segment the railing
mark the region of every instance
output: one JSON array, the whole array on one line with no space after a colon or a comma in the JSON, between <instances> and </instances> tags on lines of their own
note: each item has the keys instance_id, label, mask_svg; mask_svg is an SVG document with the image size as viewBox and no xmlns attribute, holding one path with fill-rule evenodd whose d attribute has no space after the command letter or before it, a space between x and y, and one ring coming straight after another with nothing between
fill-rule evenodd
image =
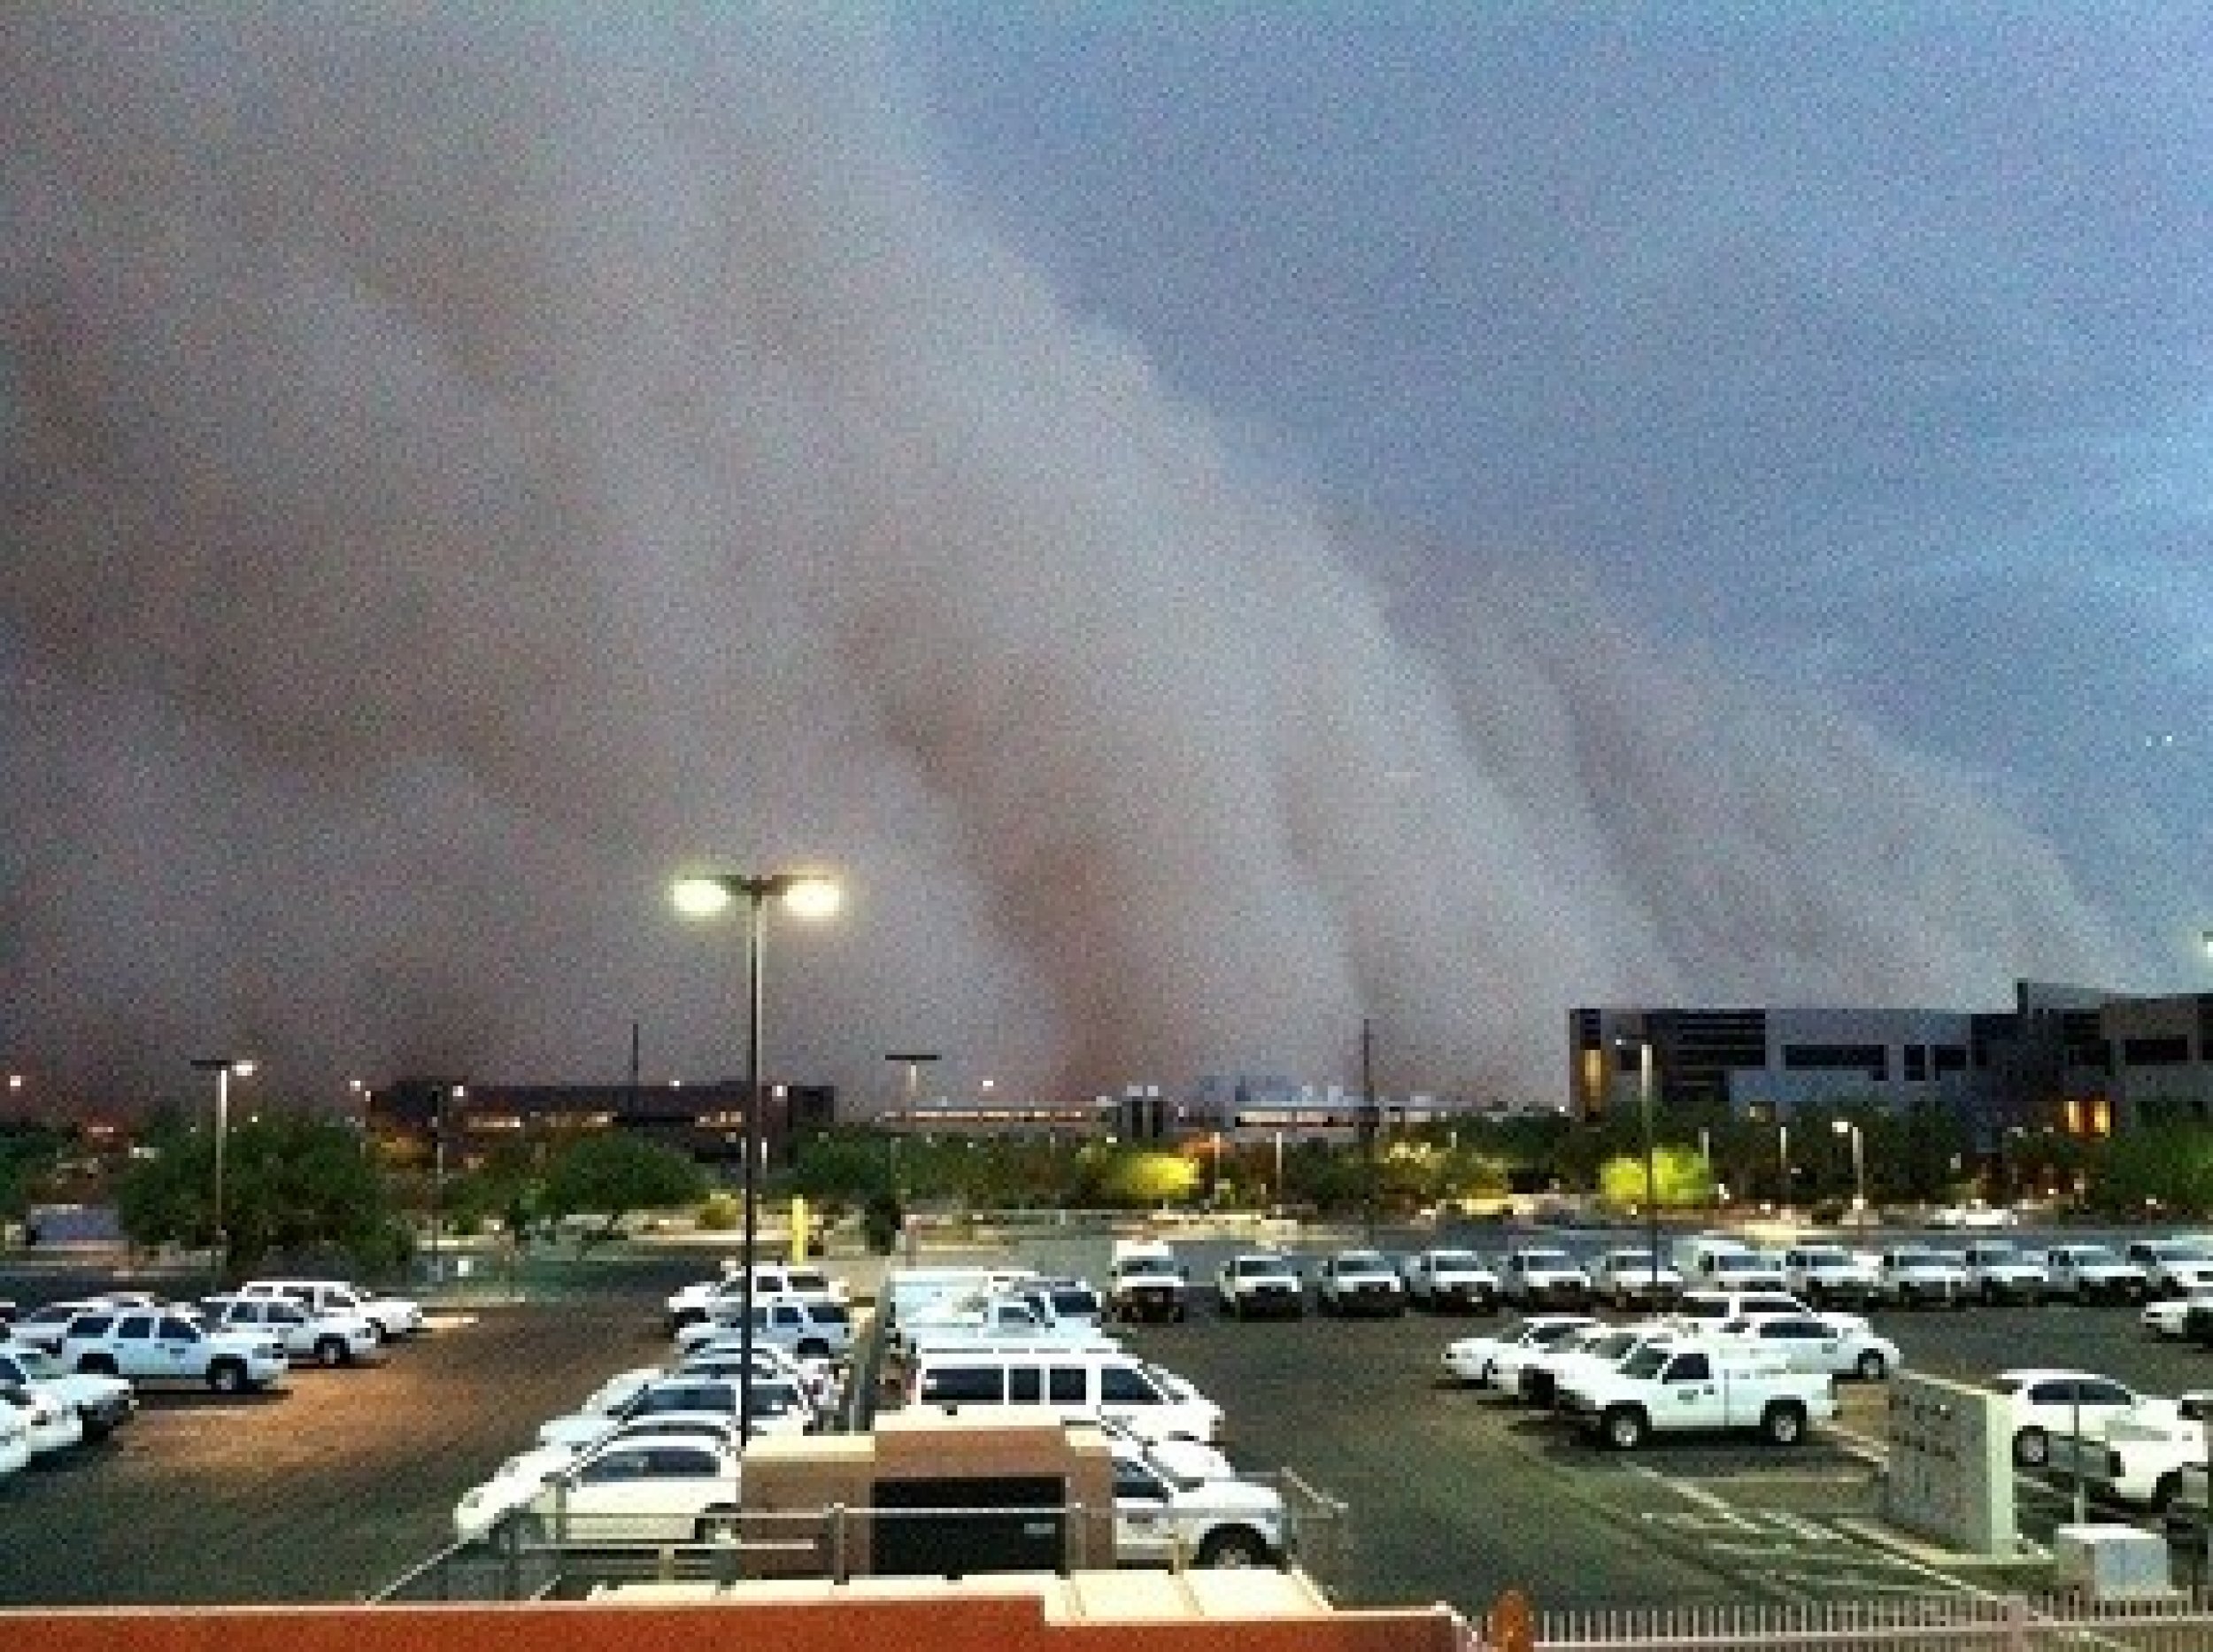
<instances>
[{"instance_id":1,"label":"railing","mask_svg":"<svg viewBox=\"0 0 2213 1652\"><path fill-rule=\"evenodd\" d=\"M728 1582L752 1577L809 1577L844 1580L855 1574L855 1558L883 1540L887 1530L910 1521L945 1528L949 1511L837 1506L829 1509L688 1517L641 1514L594 1517L574 1513L509 1515L482 1540L456 1544L433 1556L368 1597L374 1602L578 1598L602 1586L633 1581ZM1266 1478L1284 1497L1287 1532L1285 1563L1306 1573L1324 1595L1335 1600L1345 1585L1349 1560L1346 1508L1287 1470ZM953 1512L964 1522L1051 1523L1049 1570L1083 1570L1115 1564L1111 1511L1072 1505L965 1509ZM1199 1555L1178 1548L1163 1558L1174 1571L1197 1568ZM986 1571L988 1565L952 1563L943 1570ZM660 1527L661 1536L637 1535L641 1528Z\"/></svg>"},{"instance_id":2,"label":"railing","mask_svg":"<svg viewBox=\"0 0 2213 1652\"><path fill-rule=\"evenodd\" d=\"M2156 1597L2097 1601L2076 1596L1962 1595L1793 1603L1771 1602L1527 1614L1523 1607L1503 1601L1472 1634L1469 1652L1503 1652L1524 1646L1537 1652L2203 1652L2213 1644L2213 1594L2178 1593Z\"/></svg>"}]
</instances>

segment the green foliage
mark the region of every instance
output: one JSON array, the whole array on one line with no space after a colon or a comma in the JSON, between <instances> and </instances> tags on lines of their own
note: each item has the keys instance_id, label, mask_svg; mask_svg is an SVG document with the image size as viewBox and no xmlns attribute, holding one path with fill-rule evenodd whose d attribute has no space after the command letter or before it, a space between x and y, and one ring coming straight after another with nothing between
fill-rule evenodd
<instances>
[{"instance_id":1,"label":"green foliage","mask_svg":"<svg viewBox=\"0 0 2213 1652\"><path fill-rule=\"evenodd\" d=\"M36 1199L39 1187L53 1175L66 1150L67 1138L62 1131L43 1125L23 1125L0 1130L0 1218L19 1219Z\"/></svg>"},{"instance_id":2,"label":"green foliage","mask_svg":"<svg viewBox=\"0 0 2213 1652\"><path fill-rule=\"evenodd\" d=\"M700 1207L697 1216L697 1225L704 1231L729 1231L737 1228L742 1222L744 1207L741 1200L725 1191L718 1191L709 1194Z\"/></svg>"},{"instance_id":3,"label":"green foliage","mask_svg":"<svg viewBox=\"0 0 2213 1652\"><path fill-rule=\"evenodd\" d=\"M2090 1198L2099 1209L2116 1215L2134 1216L2153 1210L2198 1216L2213 1211L2213 1131L2201 1123L2176 1122L2139 1126L2102 1141L2095 1155L2098 1161L2087 1177Z\"/></svg>"},{"instance_id":4,"label":"green foliage","mask_svg":"<svg viewBox=\"0 0 2213 1652\"><path fill-rule=\"evenodd\" d=\"M613 1128L583 1135L562 1148L550 1164L542 1195L543 1208L555 1217L584 1212L604 1216L610 1226L636 1210L696 1203L706 1193L706 1174L691 1158L678 1149Z\"/></svg>"},{"instance_id":5,"label":"green foliage","mask_svg":"<svg viewBox=\"0 0 2213 1652\"><path fill-rule=\"evenodd\" d=\"M1698 1208L1712 1201L1714 1186L1696 1147L1656 1143L1653 1153L1654 1190L1659 1208ZM1619 1208L1641 1208L1646 1200L1646 1169L1641 1146L1634 1154L1622 1154L1608 1159L1598 1168L1597 1190L1602 1200Z\"/></svg>"},{"instance_id":6,"label":"green foliage","mask_svg":"<svg viewBox=\"0 0 2213 1652\"><path fill-rule=\"evenodd\" d=\"M389 1212L384 1183L353 1127L338 1121L292 1112L272 1112L233 1126L226 1137L221 1218L232 1274L251 1273L269 1256L333 1248L369 1260L389 1248ZM215 1239L214 1141L211 1131L187 1127L173 1115L153 1121L116 1188L120 1221L127 1238L141 1246L170 1243L204 1247Z\"/></svg>"}]
</instances>

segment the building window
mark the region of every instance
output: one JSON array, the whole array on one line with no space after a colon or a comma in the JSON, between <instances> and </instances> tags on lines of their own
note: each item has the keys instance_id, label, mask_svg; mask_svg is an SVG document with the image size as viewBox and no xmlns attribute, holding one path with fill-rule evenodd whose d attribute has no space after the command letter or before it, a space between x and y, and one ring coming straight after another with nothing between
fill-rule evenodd
<instances>
[{"instance_id":1,"label":"building window","mask_svg":"<svg viewBox=\"0 0 2213 1652\"><path fill-rule=\"evenodd\" d=\"M1932 1047L1934 1070L1939 1076L1947 1073L1965 1071L1968 1054L1964 1046L1939 1045Z\"/></svg>"},{"instance_id":2,"label":"building window","mask_svg":"<svg viewBox=\"0 0 2213 1652\"><path fill-rule=\"evenodd\" d=\"M1910 1082L1926 1081L1928 1075L1928 1046L1918 1045L1908 1045L1903 1047L1903 1077Z\"/></svg>"},{"instance_id":3,"label":"building window","mask_svg":"<svg viewBox=\"0 0 2213 1652\"><path fill-rule=\"evenodd\" d=\"M1888 1077L1887 1051L1880 1045L1842 1046L1821 1045L1786 1045L1783 1051L1783 1065L1788 1070L1859 1070L1878 1080Z\"/></svg>"},{"instance_id":4,"label":"building window","mask_svg":"<svg viewBox=\"0 0 2213 1652\"><path fill-rule=\"evenodd\" d=\"M2123 1040L2122 1052L2124 1064L2127 1066L2156 1066L2186 1064L2191 1059L2188 1038L2186 1034L2150 1038L2131 1038Z\"/></svg>"}]
</instances>

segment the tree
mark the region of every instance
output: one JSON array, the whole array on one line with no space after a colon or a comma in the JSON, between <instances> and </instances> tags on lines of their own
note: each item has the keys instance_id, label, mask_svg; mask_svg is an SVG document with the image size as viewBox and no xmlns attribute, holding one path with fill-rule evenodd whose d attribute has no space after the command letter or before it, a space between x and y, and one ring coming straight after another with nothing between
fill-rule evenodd
<instances>
[{"instance_id":1,"label":"tree","mask_svg":"<svg viewBox=\"0 0 2213 1652\"><path fill-rule=\"evenodd\" d=\"M367 1263L384 1261L390 1244L390 1213L385 1182L354 1128L343 1122L297 1112L275 1111L246 1121L226 1131L221 1222L226 1241L226 1266L232 1274L252 1274L273 1254L300 1254L331 1247ZM166 1114L150 1123L116 1189L119 1220L132 1243L209 1246L216 1240L213 1135Z\"/></svg>"},{"instance_id":2,"label":"tree","mask_svg":"<svg viewBox=\"0 0 2213 1652\"><path fill-rule=\"evenodd\" d=\"M543 1194L544 1210L556 1217L585 1212L601 1216L610 1231L619 1225L621 1217L638 1209L696 1203L706 1193L706 1174L693 1160L678 1149L612 1128L583 1135L562 1149L550 1165Z\"/></svg>"},{"instance_id":3,"label":"tree","mask_svg":"<svg viewBox=\"0 0 2213 1652\"><path fill-rule=\"evenodd\" d=\"M1661 1209L1698 1208L1712 1202L1713 1185L1704 1161L1695 1147L1659 1142L1653 1152L1654 1190L1657 1205ZM1646 1195L1645 1160L1640 1147L1635 1154L1620 1154L1606 1161L1599 1170L1598 1192L1606 1203L1621 1208L1643 1207Z\"/></svg>"}]
</instances>

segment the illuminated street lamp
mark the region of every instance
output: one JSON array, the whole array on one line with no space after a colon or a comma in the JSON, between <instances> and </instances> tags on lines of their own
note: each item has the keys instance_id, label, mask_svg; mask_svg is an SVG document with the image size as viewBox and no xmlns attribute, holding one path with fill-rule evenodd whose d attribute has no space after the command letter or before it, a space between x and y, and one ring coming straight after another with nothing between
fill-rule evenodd
<instances>
[{"instance_id":1,"label":"illuminated street lamp","mask_svg":"<svg viewBox=\"0 0 2213 1652\"><path fill-rule=\"evenodd\" d=\"M1654 1050L1649 1038L1617 1039L1617 1049L1624 1052L1633 1044L1638 1053L1639 1098L1644 1163L1648 1281L1654 1301L1659 1295L1659 1250L1655 1159L1653 1119Z\"/></svg>"},{"instance_id":2,"label":"illuminated street lamp","mask_svg":"<svg viewBox=\"0 0 2213 1652\"><path fill-rule=\"evenodd\" d=\"M840 887L829 877L814 873L783 872L760 875L717 874L686 877L676 881L671 894L680 914L697 920L718 916L742 897L746 903L744 945L746 992L744 1096L746 1108L743 1196L740 1381L742 1436L749 1443L754 1426L751 1405L753 1380L754 1307L753 1288L758 1229L758 1180L761 1146L761 1062L765 904L777 899L797 917L818 920L834 915L842 901Z\"/></svg>"},{"instance_id":3,"label":"illuminated street lamp","mask_svg":"<svg viewBox=\"0 0 2213 1652\"><path fill-rule=\"evenodd\" d=\"M256 1062L251 1059L230 1057L192 1058L189 1064L196 1070L214 1072L217 1079L213 1128L211 1286L220 1290L227 1257L227 1237L225 1229L225 1170L229 1090L231 1077L248 1078L256 1071Z\"/></svg>"},{"instance_id":4,"label":"illuminated street lamp","mask_svg":"<svg viewBox=\"0 0 2213 1652\"><path fill-rule=\"evenodd\" d=\"M1865 1170L1864 1138L1862 1127L1857 1122L1841 1118L1832 1120L1832 1131L1839 1135L1847 1135L1850 1137L1854 1191L1854 1226L1863 1225L1866 1218L1867 1204Z\"/></svg>"}]
</instances>

